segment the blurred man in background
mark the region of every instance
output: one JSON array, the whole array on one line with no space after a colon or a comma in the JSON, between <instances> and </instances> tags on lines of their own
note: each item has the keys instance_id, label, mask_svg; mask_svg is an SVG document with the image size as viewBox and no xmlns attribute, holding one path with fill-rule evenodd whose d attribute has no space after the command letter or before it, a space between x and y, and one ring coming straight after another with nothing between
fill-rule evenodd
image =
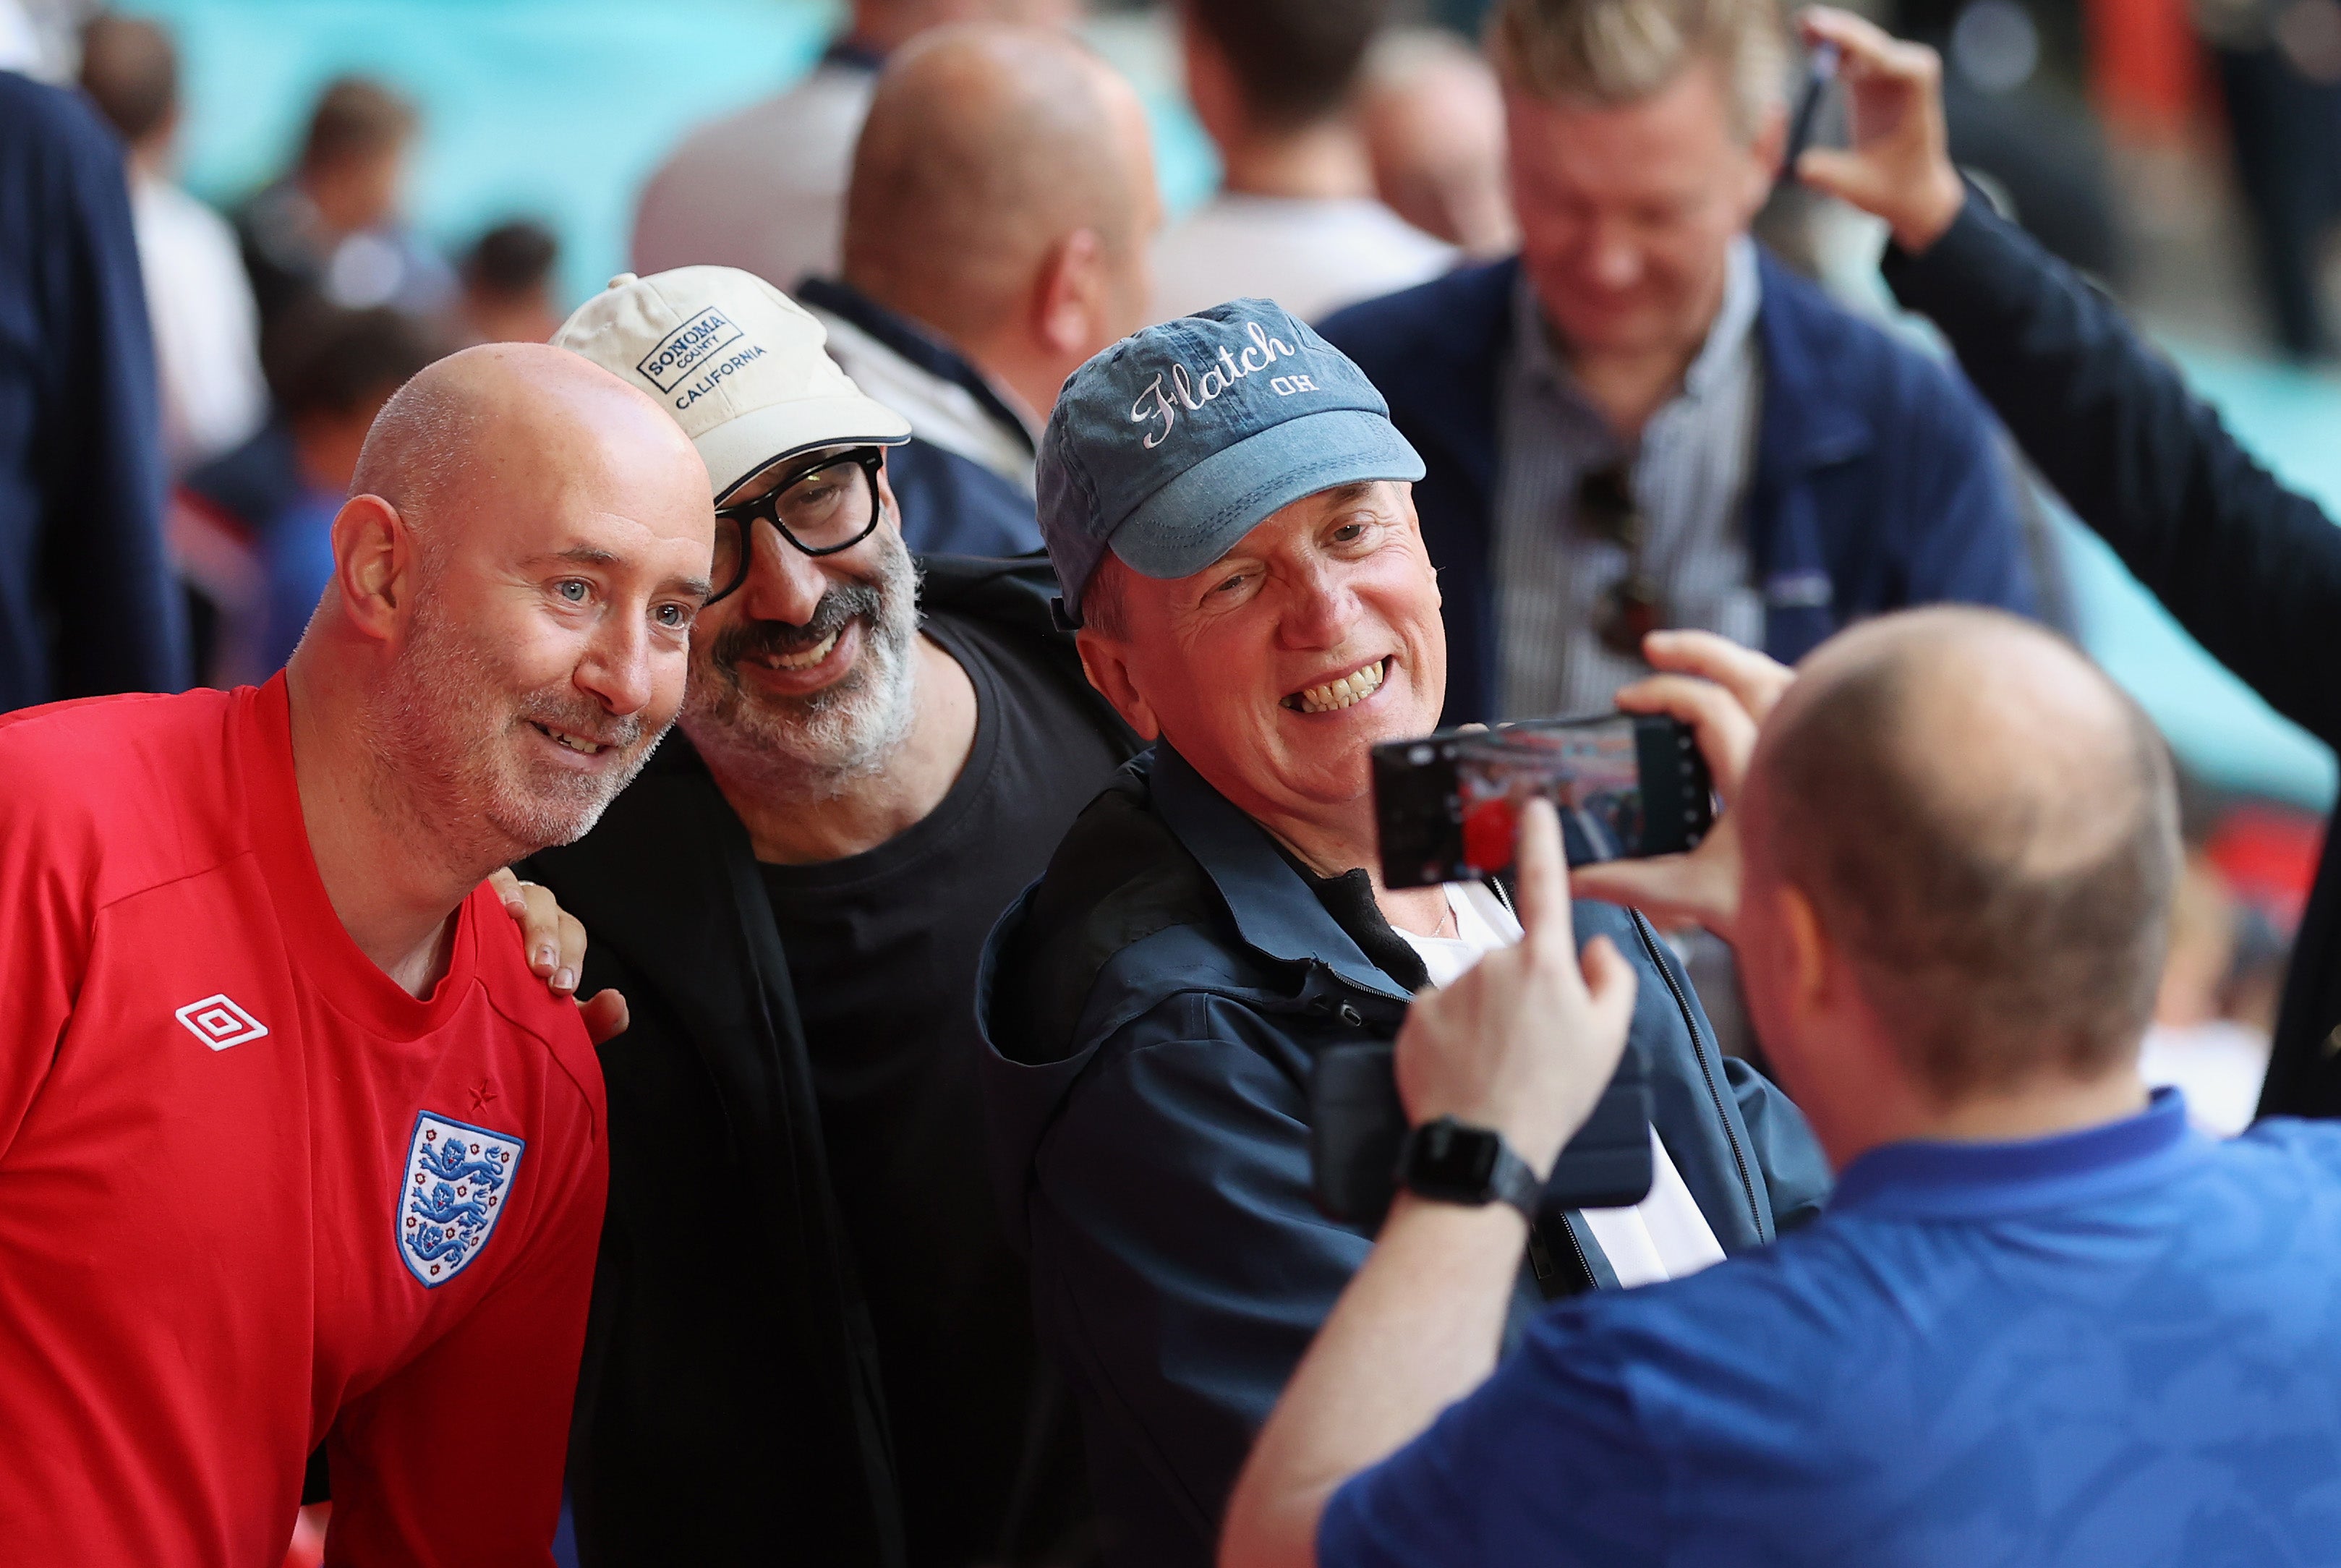
<instances>
[{"instance_id":1,"label":"blurred man in background","mask_svg":"<svg viewBox=\"0 0 2341 1568\"><path fill-rule=\"evenodd\" d=\"M1379 196L1403 220L1479 261L1509 255L1519 243L1507 182L1504 113L1501 92L1483 56L1444 30L1408 28L1385 31L1370 51L1358 111Z\"/></svg>"},{"instance_id":2,"label":"blurred man in background","mask_svg":"<svg viewBox=\"0 0 2341 1568\"><path fill-rule=\"evenodd\" d=\"M1042 29L971 25L931 34L903 50L883 73L857 150L847 210L842 282L809 278L796 295L827 326L829 352L858 384L910 419L913 439L889 459L907 544L921 552L1006 556L1041 548L1033 508L1034 435L1067 375L1088 357L1141 325L1149 286L1146 247L1161 219L1144 110L1128 83L1072 37Z\"/></svg>"},{"instance_id":3,"label":"blurred man in background","mask_svg":"<svg viewBox=\"0 0 2341 1568\"><path fill-rule=\"evenodd\" d=\"M553 292L560 252L558 239L547 226L531 219L516 219L496 225L483 234L464 257L459 270L461 291L455 310L456 330L470 342L545 342L559 328L564 314L556 308Z\"/></svg>"},{"instance_id":4,"label":"blurred man in background","mask_svg":"<svg viewBox=\"0 0 2341 1568\"><path fill-rule=\"evenodd\" d=\"M1064 25L1080 15L1080 0L853 0L847 30L831 44L815 70L784 92L695 130L652 176L638 205L632 248L633 266L643 275L696 264L740 267L787 290L809 275L834 275L840 265L846 186L856 140L881 68L891 53L929 27L966 19Z\"/></svg>"},{"instance_id":5,"label":"blurred man in background","mask_svg":"<svg viewBox=\"0 0 2341 1568\"><path fill-rule=\"evenodd\" d=\"M1355 100L1367 50L1389 7L1380 0L1179 0L1178 11L1189 97L1223 164L1221 193L1167 230L1156 245L1152 319L1168 319L1240 296L1270 297L1306 321L1346 305L1409 286L1444 272L1459 258L1456 249L1409 225L1375 198L1372 169L1355 117Z\"/></svg>"},{"instance_id":6,"label":"blurred man in background","mask_svg":"<svg viewBox=\"0 0 2341 1568\"><path fill-rule=\"evenodd\" d=\"M1907 604L1953 598L2026 610L2033 597L2009 483L1981 406L1956 374L1854 317L1759 251L1744 231L1771 189L1785 135L1786 39L1771 0L1501 0L1489 38L1506 95L1513 198L1524 236L1521 255L1343 312L1326 330L1391 397L1392 415L1429 467L1416 495L1432 558L1441 569L1452 661L1447 722L1594 712L1642 670L1640 636L1655 627L1702 627L1792 659L1851 618Z\"/></svg>"},{"instance_id":7,"label":"blurred man in background","mask_svg":"<svg viewBox=\"0 0 2341 1568\"><path fill-rule=\"evenodd\" d=\"M384 85L362 76L344 76L327 85L312 114L297 163L291 172L248 201L235 216L265 334L287 308L314 295L351 310L387 304L416 315L443 308L453 293L453 276L443 261L414 235L402 215L403 185L420 118L413 104Z\"/></svg>"},{"instance_id":8,"label":"blurred man in background","mask_svg":"<svg viewBox=\"0 0 2341 1568\"><path fill-rule=\"evenodd\" d=\"M274 335L268 364L275 412L248 442L186 474L172 499L171 537L189 584L199 676L210 684L256 684L286 663L331 573L330 525L349 491L360 450L374 416L398 387L450 347L434 325L387 307L352 312L314 299L289 312Z\"/></svg>"},{"instance_id":9,"label":"blurred man in background","mask_svg":"<svg viewBox=\"0 0 2341 1568\"><path fill-rule=\"evenodd\" d=\"M82 95L0 70L0 311L12 347L0 360L0 712L64 697L125 691L177 691L188 679L184 614L160 527L164 482L153 348L120 144Z\"/></svg>"},{"instance_id":10,"label":"blurred man in background","mask_svg":"<svg viewBox=\"0 0 2341 1568\"><path fill-rule=\"evenodd\" d=\"M441 335L415 319L385 306L350 312L314 301L284 322L272 357L277 407L292 439L294 484L286 503L257 526L266 590L262 613L232 650L233 663L221 672L231 684L257 684L289 660L333 573L332 524L351 491L362 449L376 416L399 388L444 351Z\"/></svg>"},{"instance_id":11,"label":"blurred man in background","mask_svg":"<svg viewBox=\"0 0 2341 1568\"><path fill-rule=\"evenodd\" d=\"M619 283L579 309L556 339L657 395L698 444L719 507L715 589L694 630L691 697L678 734L593 834L530 866L593 931L590 974L627 987L633 1026L607 1046L613 1189L569 1471L585 1563L1057 1564L1082 1560L1088 1521L1070 1402L1038 1355L1024 1273L988 1196L971 1001L978 954L997 914L1039 870L1072 816L1133 748L1050 619L1053 579L1040 565L910 555L887 471L907 422L859 391L823 353L821 324L767 284L736 269L694 267ZM721 1174L678 1194L677 1161L719 1163Z\"/></svg>"},{"instance_id":12,"label":"blurred man in background","mask_svg":"<svg viewBox=\"0 0 2341 1568\"><path fill-rule=\"evenodd\" d=\"M267 391L259 359L257 311L233 228L222 216L173 183L173 159L182 118L177 55L169 34L151 20L109 15L94 21L83 35L82 85L122 136L128 149L131 202L156 358L166 462L174 475L233 448L252 435L267 414Z\"/></svg>"}]
</instances>

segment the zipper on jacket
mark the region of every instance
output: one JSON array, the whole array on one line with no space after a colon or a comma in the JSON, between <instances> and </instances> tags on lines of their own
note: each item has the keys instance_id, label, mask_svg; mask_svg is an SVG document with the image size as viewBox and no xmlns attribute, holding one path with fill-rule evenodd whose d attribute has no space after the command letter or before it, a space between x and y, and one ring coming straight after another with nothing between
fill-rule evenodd
<instances>
[{"instance_id":1,"label":"zipper on jacket","mask_svg":"<svg viewBox=\"0 0 2341 1568\"><path fill-rule=\"evenodd\" d=\"M1766 1227L1753 1186L1747 1158L1732 1128L1715 1074L1698 1029L1695 1017L1681 985L1658 951L1655 930L1639 910L1627 911L1650 962L1665 980L1691 1035L1703 1076L1734 1158L1759 1240Z\"/></svg>"},{"instance_id":2,"label":"zipper on jacket","mask_svg":"<svg viewBox=\"0 0 2341 1568\"><path fill-rule=\"evenodd\" d=\"M1589 1260L1577 1236L1574 1226L1569 1223L1565 1214L1560 1226L1569 1240L1571 1253L1587 1284L1597 1291L1599 1287L1599 1278L1591 1269Z\"/></svg>"}]
</instances>

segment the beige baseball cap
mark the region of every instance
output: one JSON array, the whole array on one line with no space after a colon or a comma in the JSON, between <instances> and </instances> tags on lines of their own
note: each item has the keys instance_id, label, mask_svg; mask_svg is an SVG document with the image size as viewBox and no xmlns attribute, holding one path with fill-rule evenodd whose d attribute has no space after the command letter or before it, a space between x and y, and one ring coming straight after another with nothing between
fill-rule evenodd
<instances>
[{"instance_id":1,"label":"beige baseball cap","mask_svg":"<svg viewBox=\"0 0 2341 1568\"><path fill-rule=\"evenodd\" d=\"M863 394L825 353L826 332L820 321L764 280L740 269L696 265L641 277L627 272L612 279L606 290L578 308L551 340L634 384L667 408L694 443L709 472L716 501L771 464L802 452L833 445L892 445L907 441L911 430L906 418Z\"/></svg>"}]
</instances>

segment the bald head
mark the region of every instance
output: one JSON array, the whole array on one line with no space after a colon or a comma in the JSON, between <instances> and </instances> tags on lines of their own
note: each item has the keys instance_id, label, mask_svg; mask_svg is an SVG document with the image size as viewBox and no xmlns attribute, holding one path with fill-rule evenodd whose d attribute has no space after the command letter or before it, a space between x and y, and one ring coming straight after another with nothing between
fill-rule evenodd
<instances>
[{"instance_id":1,"label":"bald head","mask_svg":"<svg viewBox=\"0 0 2341 1568\"><path fill-rule=\"evenodd\" d=\"M1751 894L1785 882L1806 894L1830 941L1849 955L1865 995L1934 1091L1946 1098L2011 1086L2045 1073L2085 1078L2111 1068L2132 1049L2150 1015L2167 936L2167 910L2179 857L2175 784L2163 742L2141 711L2075 648L2032 624L1991 611L1939 608L1878 618L1824 644L1765 726L1744 794Z\"/></svg>"},{"instance_id":2,"label":"bald head","mask_svg":"<svg viewBox=\"0 0 2341 1568\"><path fill-rule=\"evenodd\" d=\"M889 52L930 28L959 22L992 21L1066 26L1078 19L1081 8L1081 0L855 0L852 8L852 35Z\"/></svg>"},{"instance_id":3,"label":"bald head","mask_svg":"<svg viewBox=\"0 0 2341 1568\"><path fill-rule=\"evenodd\" d=\"M287 670L301 721L364 776L368 799L419 825L416 852L463 887L494 864L581 835L642 765L680 708L688 671L690 627L707 594L714 524L705 468L682 430L643 394L578 355L546 345L499 344L472 348L426 366L388 401L367 435L349 498L334 521L334 575Z\"/></svg>"},{"instance_id":4,"label":"bald head","mask_svg":"<svg viewBox=\"0 0 2341 1568\"><path fill-rule=\"evenodd\" d=\"M543 516L567 496L593 510L639 517L706 509L705 467L680 426L645 394L578 355L543 344L493 344L473 347L435 362L408 381L384 405L366 438L353 481L353 494L379 495L394 506L433 561L463 532L513 527L530 516Z\"/></svg>"},{"instance_id":5,"label":"bald head","mask_svg":"<svg viewBox=\"0 0 2341 1568\"><path fill-rule=\"evenodd\" d=\"M1069 235L1090 230L1110 255L1127 255L1142 245L1153 198L1143 112L1129 85L1076 39L1050 29L971 23L927 32L888 63L858 144L847 203L843 263L846 280L878 299L961 342L981 338L999 317L1020 309L1037 273Z\"/></svg>"}]
</instances>

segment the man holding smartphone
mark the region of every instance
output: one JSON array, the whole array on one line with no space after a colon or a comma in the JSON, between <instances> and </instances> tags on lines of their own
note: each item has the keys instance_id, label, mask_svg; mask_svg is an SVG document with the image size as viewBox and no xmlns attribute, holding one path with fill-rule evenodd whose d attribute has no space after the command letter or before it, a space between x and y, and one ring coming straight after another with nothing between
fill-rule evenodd
<instances>
[{"instance_id":1,"label":"man holding smartphone","mask_svg":"<svg viewBox=\"0 0 2341 1568\"><path fill-rule=\"evenodd\" d=\"M1153 749L1091 804L988 944L979 994L995 1167L1011 1232L1030 1252L1040 1333L1079 1398L1108 1563L1207 1563L1235 1469L1310 1337L1371 1246L1365 1229L1328 1222L1310 1202L1310 1074L1321 1051L1393 1036L1414 993L1519 936L1504 894L1487 884L1390 890L1379 879L1369 755L1373 744L1430 731L1445 698L1446 647L1438 589L1408 493L1421 462L1389 423L1383 398L1347 358L1270 301L1242 300L1142 331L1084 365L1061 395L1041 447L1040 514L1089 679ZM1631 1034L1652 1082L1655 1179L1648 1200L1611 1214L1538 1214L1513 1298L1522 1319L1543 1297L1681 1276L1810 1218L1827 1183L1819 1154L1796 1109L1744 1064L1720 1058L1677 961L1639 915L1588 904L1576 916L1619 974L1639 980ZM1509 1150L1418 1148L1411 1176L1434 1185L1477 1159L1495 1189L1531 1213L1542 1206Z\"/></svg>"},{"instance_id":2,"label":"man holding smartphone","mask_svg":"<svg viewBox=\"0 0 2341 1568\"><path fill-rule=\"evenodd\" d=\"M1550 819L1539 814L1521 860L1528 939L1415 1009L1396 1047L1409 1111L1500 1131L1537 1169L1564 1144L1625 1034L1624 986L1605 956L1572 951L1567 892L1626 899L1702 920L1741 951L1758 1027L1840 1174L1825 1216L1777 1245L1649 1292L1561 1304L1513 1346L1503 1319L1520 1223L1496 1203L1420 1190L1402 1199L1268 1423L1227 1513L1225 1568L1389 1568L1444 1563L2067 1565L2324 1562L2332 1555L2332 1477L2341 1462L2341 1378L2331 1353L2341 1282L2341 1130L2274 1119L2224 1143L2192 1131L2177 1091L2147 1092L2137 1066L2162 970L2180 846L2168 752L2140 709L2070 644L2002 614L1944 606L1878 619L1837 637L1790 671L1705 633L1651 639L1658 675L1619 699L1694 722L1729 809L1695 853L1563 874Z\"/></svg>"}]
</instances>

